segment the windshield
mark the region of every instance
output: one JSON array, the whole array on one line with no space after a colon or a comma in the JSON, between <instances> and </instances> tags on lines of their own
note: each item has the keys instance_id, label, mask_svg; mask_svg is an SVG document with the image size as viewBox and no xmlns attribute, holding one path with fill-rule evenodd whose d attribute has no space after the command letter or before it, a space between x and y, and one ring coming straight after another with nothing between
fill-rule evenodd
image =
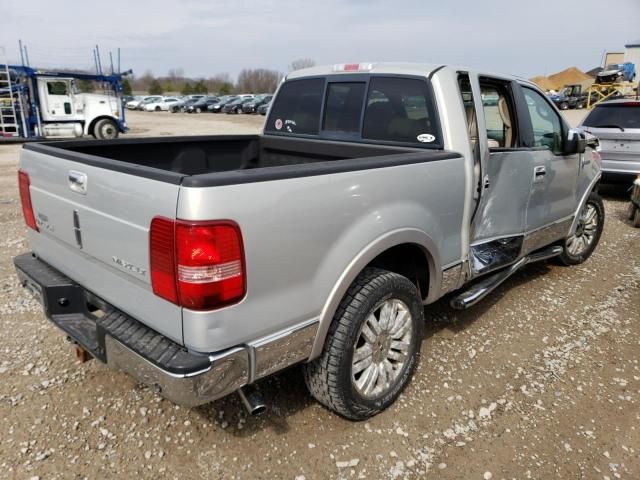
<instances>
[{"instance_id":1,"label":"windshield","mask_svg":"<svg viewBox=\"0 0 640 480\"><path fill-rule=\"evenodd\" d=\"M584 126L598 128L617 128L621 127L625 129L640 129L640 102L626 102L628 103L604 104L597 105L585 119L583 123Z\"/></svg>"}]
</instances>

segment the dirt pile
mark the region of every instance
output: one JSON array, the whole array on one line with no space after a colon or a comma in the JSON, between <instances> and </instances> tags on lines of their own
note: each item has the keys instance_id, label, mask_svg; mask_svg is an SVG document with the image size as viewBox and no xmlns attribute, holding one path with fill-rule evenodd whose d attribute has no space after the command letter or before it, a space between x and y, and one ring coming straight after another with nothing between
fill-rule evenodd
<instances>
[{"instance_id":1,"label":"dirt pile","mask_svg":"<svg viewBox=\"0 0 640 480\"><path fill-rule=\"evenodd\" d=\"M593 82L593 78L580 70L576 67L570 67L547 77L541 76L537 76L529 79L545 90L552 90L550 89L558 90L566 85L579 84L583 84Z\"/></svg>"},{"instance_id":2,"label":"dirt pile","mask_svg":"<svg viewBox=\"0 0 640 480\"><path fill-rule=\"evenodd\" d=\"M555 89L555 84L545 76L537 76L530 79L530 80L535 83L542 89L546 91L550 90Z\"/></svg>"}]
</instances>

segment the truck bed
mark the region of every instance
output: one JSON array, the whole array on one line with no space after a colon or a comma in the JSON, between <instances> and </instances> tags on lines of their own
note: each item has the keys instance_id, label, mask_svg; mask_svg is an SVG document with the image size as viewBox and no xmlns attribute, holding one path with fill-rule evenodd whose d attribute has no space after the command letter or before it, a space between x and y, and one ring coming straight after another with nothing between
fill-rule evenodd
<instances>
[{"instance_id":1,"label":"truck bed","mask_svg":"<svg viewBox=\"0 0 640 480\"><path fill-rule=\"evenodd\" d=\"M459 258L464 192L464 159L459 153L439 150L256 135L51 142L24 145L20 169L30 176L30 192L38 230L29 229L30 243L36 256L102 300L168 338L196 352L217 352L299 324L315 321L345 265L374 239L407 225L426 231L436 218L443 218L431 237L441 253L436 263L445 265ZM150 280L149 245L150 224L155 217L193 221L233 220L242 230L247 272L247 298L236 306L200 313L183 308L154 294ZM255 321L269 311L270 322ZM83 188L78 190L77 179L83 179Z\"/></svg>"},{"instance_id":2,"label":"truck bed","mask_svg":"<svg viewBox=\"0 0 640 480\"><path fill-rule=\"evenodd\" d=\"M255 135L232 135L228 136L204 136L160 138L123 139L104 141L59 141L24 145L25 149L103 168L185 186L210 186L261 181L381 167L443 159L453 154L443 151L381 145L349 143L345 142ZM314 168L297 168L292 171L291 166L305 166ZM349 162L335 162L341 160L353 160Z\"/></svg>"}]
</instances>

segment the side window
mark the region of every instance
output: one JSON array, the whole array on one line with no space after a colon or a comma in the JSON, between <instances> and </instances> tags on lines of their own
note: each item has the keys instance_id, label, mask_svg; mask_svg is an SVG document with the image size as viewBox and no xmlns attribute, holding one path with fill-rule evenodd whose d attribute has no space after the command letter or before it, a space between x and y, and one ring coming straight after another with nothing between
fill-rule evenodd
<instances>
[{"instance_id":1,"label":"side window","mask_svg":"<svg viewBox=\"0 0 640 480\"><path fill-rule=\"evenodd\" d=\"M67 85L66 82L56 81L58 82L47 82L47 90L50 95L68 95Z\"/></svg>"},{"instance_id":2,"label":"side window","mask_svg":"<svg viewBox=\"0 0 640 480\"><path fill-rule=\"evenodd\" d=\"M481 95L489 148L512 148L516 146L515 123L514 110L511 98L505 86L489 83L481 83L480 84Z\"/></svg>"},{"instance_id":3,"label":"side window","mask_svg":"<svg viewBox=\"0 0 640 480\"><path fill-rule=\"evenodd\" d=\"M265 131L274 133L318 135L319 129L320 114L325 83L324 77L309 79L293 80L285 82L280 89L277 99L272 107L269 118L265 124Z\"/></svg>"},{"instance_id":4,"label":"side window","mask_svg":"<svg viewBox=\"0 0 640 480\"><path fill-rule=\"evenodd\" d=\"M440 144L429 91L425 82L417 79L382 77L373 77L370 82L365 114L362 137L367 139L409 143Z\"/></svg>"},{"instance_id":5,"label":"side window","mask_svg":"<svg viewBox=\"0 0 640 480\"><path fill-rule=\"evenodd\" d=\"M358 135L360 130L360 122L366 84L364 82L350 83L329 83L328 87L325 110L322 130L326 132L345 133L347 134Z\"/></svg>"},{"instance_id":6,"label":"side window","mask_svg":"<svg viewBox=\"0 0 640 480\"><path fill-rule=\"evenodd\" d=\"M528 88L524 88L524 94L528 109L533 129L534 147L545 147L557 154L562 153L562 123L558 115L548 102L537 92Z\"/></svg>"}]
</instances>

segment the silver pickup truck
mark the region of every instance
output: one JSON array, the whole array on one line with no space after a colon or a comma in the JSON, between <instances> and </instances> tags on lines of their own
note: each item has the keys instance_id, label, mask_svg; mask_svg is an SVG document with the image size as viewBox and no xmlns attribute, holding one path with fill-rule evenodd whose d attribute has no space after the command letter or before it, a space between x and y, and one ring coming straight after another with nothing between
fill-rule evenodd
<instances>
[{"instance_id":1,"label":"silver pickup truck","mask_svg":"<svg viewBox=\"0 0 640 480\"><path fill-rule=\"evenodd\" d=\"M41 300L46 314L84 353L126 372L178 404L194 407L237 391L250 412L264 409L255 381L295 364L301 364L310 393L325 406L350 419L365 419L390 406L410 380L421 352L425 306L448 294L453 308L468 309L525 264L553 257L567 266L584 262L597 246L604 222L603 203L596 193L601 161L593 144L568 126L556 108L535 85L523 79L445 66L410 64L343 64L294 72L280 85L261 135L156 138L26 144L22 150L19 174L20 196L33 252L14 258L20 282Z\"/></svg>"}]
</instances>

